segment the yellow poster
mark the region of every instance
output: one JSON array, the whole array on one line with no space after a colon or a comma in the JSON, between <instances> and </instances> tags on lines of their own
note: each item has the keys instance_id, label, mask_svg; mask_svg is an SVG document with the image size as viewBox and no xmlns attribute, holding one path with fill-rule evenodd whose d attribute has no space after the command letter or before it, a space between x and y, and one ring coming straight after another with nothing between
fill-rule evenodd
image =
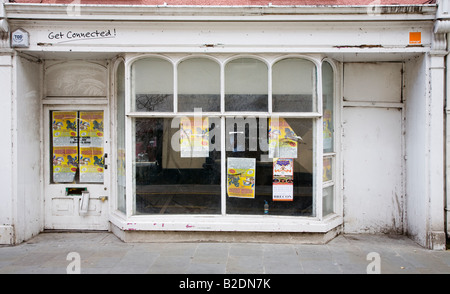
<instances>
[{"instance_id":1,"label":"yellow poster","mask_svg":"<svg viewBox=\"0 0 450 294\"><path fill-rule=\"evenodd\" d=\"M77 147L72 147L53 147L53 155L52 159L53 163L53 182L58 183L69 183L74 181L75 175L77 170L78 162L78 151Z\"/></svg>"},{"instance_id":2,"label":"yellow poster","mask_svg":"<svg viewBox=\"0 0 450 294\"><path fill-rule=\"evenodd\" d=\"M80 157L79 161L80 171L80 182L103 182L104 165L103 148L95 147L80 147Z\"/></svg>"},{"instance_id":3,"label":"yellow poster","mask_svg":"<svg viewBox=\"0 0 450 294\"><path fill-rule=\"evenodd\" d=\"M180 123L180 145L181 157L209 157L209 129L208 118L194 117L182 117Z\"/></svg>"},{"instance_id":4,"label":"yellow poster","mask_svg":"<svg viewBox=\"0 0 450 294\"><path fill-rule=\"evenodd\" d=\"M103 111L81 111L80 114L79 132L80 140L80 147L103 147L103 142L104 130L103 123L104 125L103 118Z\"/></svg>"},{"instance_id":5,"label":"yellow poster","mask_svg":"<svg viewBox=\"0 0 450 294\"><path fill-rule=\"evenodd\" d=\"M63 147L64 146L77 146L78 142L77 114L77 111L54 111L52 114L52 130L53 146Z\"/></svg>"},{"instance_id":6,"label":"yellow poster","mask_svg":"<svg viewBox=\"0 0 450 294\"><path fill-rule=\"evenodd\" d=\"M298 140L302 140L302 138L296 134L286 120L282 118L272 119L272 117L269 121L269 158L297 158Z\"/></svg>"},{"instance_id":7,"label":"yellow poster","mask_svg":"<svg viewBox=\"0 0 450 294\"><path fill-rule=\"evenodd\" d=\"M326 110L324 111L323 124L323 143L324 149L328 149L332 148L333 141L333 137L332 114L331 110Z\"/></svg>"},{"instance_id":8,"label":"yellow poster","mask_svg":"<svg viewBox=\"0 0 450 294\"><path fill-rule=\"evenodd\" d=\"M227 160L227 192L229 197L254 198L255 196L255 177L256 169L255 171L256 162L256 158L233 158L229 157Z\"/></svg>"}]
</instances>

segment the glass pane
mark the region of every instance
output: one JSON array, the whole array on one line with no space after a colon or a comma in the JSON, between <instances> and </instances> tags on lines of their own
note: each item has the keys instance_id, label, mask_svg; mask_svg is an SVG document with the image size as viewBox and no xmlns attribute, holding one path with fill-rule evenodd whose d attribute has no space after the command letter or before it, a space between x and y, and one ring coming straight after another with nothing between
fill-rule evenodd
<instances>
[{"instance_id":1,"label":"glass pane","mask_svg":"<svg viewBox=\"0 0 450 294\"><path fill-rule=\"evenodd\" d=\"M333 175L332 170L333 172L332 166L333 162L331 157L325 157L323 160L323 183L325 183L333 180Z\"/></svg>"},{"instance_id":2,"label":"glass pane","mask_svg":"<svg viewBox=\"0 0 450 294\"><path fill-rule=\"evenodd\" d=\"M171 63L165 60L157 58L147 58L134 62L131 69L132 83L132 91L134 99L132 102L132 111L143 112L173 112L173 67Z\"/></svg>"},{"instance_id":3,"label":"glass pane","mask_svg":"<svg viewBox=\"0 0 450 294\"><path fill-rule=\"evenodd\" d=\"M268 69L265 63L256 59L246 58L240 58L232 61L227 64L225 70L225 111L268 111Z\"/></svg>"},{"instance_id":4,"label":"glass pane","mask_svg":"<svg viewBox=\"0 0 450 294\"><path fill-rule=\"evenodd\" d=\"M52 147L52 183L74 183L76 180L76 176L78 172L78 168L79 148L78 143L79 139L78 134L78 125L77 121L78 115L78 111L54 111L51 113L52 123L52 139L51 143Z\"/></svg>"},{"instance_id":5,"label":"glass pane","mask_svg":"<svg viewBox=\"0 0 450 294\"><path fill-rule=\"evenodd\" d=\"M323 152L334 152L334 79L333 70L331 66L328 62L324 62L322 66L322 72L323 94Z\"/></svg>"},{"instance_id":6,"label":"glass pane","mask_svg":"<svg viewBox=\"0 0 450 294\"><path fill-rule=\"evenodd\" d=\"M52 183L102 183L104 174L104 149L103 151L104 130L103 111L51 111L52 125L52 139L51 144L52 154Z\"/></svg>"},{"instance_id":7,"label":"glass pane","mask_svg":"<svg viewBox=\"0 0 450 294\"><path fill-rule=\"evenodd\" d=\"M183 112L193 112L195 108L201 108L201 111L205 112L210 111L220 111L220 66L212 60L204 58L193 58L180 63L178 67L178 111Z\"/></svg>"},{"instance_id":8,"label":"glass pane","mask_svg":"<svg viewBox=\"0 0 450 294\"><path fill-rule=\"evenodd\" d=\"M103 111L79 111L79 132L80 136L79 143L79 163L80 167L79 171L80 175L80 183L99 183L103 182L104 168L104 149L103 151L104 130Z\"/></svg>"},{"instance_id":9,"label":"glass pane","mask_svg":"<svg viewBox=\"0 0 450 294\"><path fill-rule=\"evenodd\" d=\"M296 58L288 58L275 63L272 70L273 94L272 92L273 110L275 112L310 112L315 111L316 99L315 91L316 81L316 69L314 63L307 60Z\"/></svg>"},{"instance_id":10,"label":"glass pane","mask_svg":"<svg viewBox=\"0 0 450 294\"><path fill-rule=\"evenodd\" d=\"M135 120L135 147L134 170L136 193L136 214L217 214L221 212L221 192L220 181L221 177L220 133L220 119L211 117L207 118L197 117L193 118L144 118Z\"/></svg>"},{"instance_id":11,"label":"glass pane","mask_svg":"<svg viewBox=\"0 0 450 294\"><path fill-rule=\"evenodd\" d=\"M116 80L117 118L116 137L117 135L117 172L117 207L119 211L125 212L125 206L126 179L125 142L125 79L124 64L122 63L117 67Z\"/></svg>"},{"instance_id":12,"label":"glass pane","mask_svg":"<svg viewBox=\"0 0 450 294\"><path fill-rule=\"evenodd\" d=\"M265 213L265 203L268 207L268 214L273 215L306 216L314 216L313 203L313 152L314 148L313 127L313 119L280 119L278 124L274 124L272 119L246 117L248 118L227 118L226 123L227 188L226 209L226 214L245 214L260 215ZM285 177L281 177L275 172L277 164L282 165L286 163L285 167L290 167L291 173ZM287 137L292 138L286 141ZM283 197L278 196L283 193Z\"/></svg>"},{"instance_id":13,"label":"glass pane","mask_svg":"<svg viewBox=\"0 0 450 294\"><path fill-rule=\"evenodd\" d=\"M334 212L334 207L333 209L334 203L334 186L330 186L328 187L323 189L323 216L325 216L329 214Z\"/></svg>"}]
</instances>

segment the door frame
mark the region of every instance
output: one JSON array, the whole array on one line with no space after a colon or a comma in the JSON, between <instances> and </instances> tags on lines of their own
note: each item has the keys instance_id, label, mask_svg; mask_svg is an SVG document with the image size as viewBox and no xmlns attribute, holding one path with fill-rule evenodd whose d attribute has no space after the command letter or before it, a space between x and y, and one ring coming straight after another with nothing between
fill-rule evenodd
<instances>
[{"instance_id":1,"label":"door frame","mask_svg":"<svg viewBox=\"0 0 450 294\"><path fill-rule=\"evenodd\" d=\"M103 230L109 230L109 205L111 197L111 169L108 168L110 160L109 155L105 160L104 179L103 184L88 183L82 184L51 184L50 143L50 111L103 111L104 115L104 153L110 155L110 111L107 103L93 103L87 99L66 99L62 98L60 103L44 104L42 108L43 110L43 138L42 142L43 174L44 225L44 229L70 229ZM101 196L98 191L96 194L89 197L89 206L94 205L97 214L92 216L89 212L82 217L79 213L79 207L81 200L81 196L62 196L52 197L47 193L59 190L59 195L61 195L67 186L74 187L96 187L92 190L102 191ZM53 198L68 199L73 199L72 204L68 201L68 205L73 205L73 215L57 216L52 215Z\"/></svg>"}]
</instances>

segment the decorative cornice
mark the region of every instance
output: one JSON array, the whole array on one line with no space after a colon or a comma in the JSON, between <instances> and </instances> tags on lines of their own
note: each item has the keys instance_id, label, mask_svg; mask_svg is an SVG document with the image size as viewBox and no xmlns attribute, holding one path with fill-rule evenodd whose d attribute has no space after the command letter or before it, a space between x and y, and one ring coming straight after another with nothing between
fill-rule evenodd
<instances>
[{"instance_id":1,"label":"decorative cornice","mask_svg":"<svg viewBox=\"0 0 450 294\"><path fill-rule=\"evenodd\" d=\"M136 21L144 20L169 21L183 20L188 21L308 21L393 21L413 20L417 21L424 20L428 21L436 19L437 5L433 4L425 5L378 5L374 11L373 6L278 6L274 5L262 6L184 6L162 5L155 6L145 5L106 5L38 4L6 3L5 6L8 19L47 20L103 20Z\"/></svg>"}]
</instances>

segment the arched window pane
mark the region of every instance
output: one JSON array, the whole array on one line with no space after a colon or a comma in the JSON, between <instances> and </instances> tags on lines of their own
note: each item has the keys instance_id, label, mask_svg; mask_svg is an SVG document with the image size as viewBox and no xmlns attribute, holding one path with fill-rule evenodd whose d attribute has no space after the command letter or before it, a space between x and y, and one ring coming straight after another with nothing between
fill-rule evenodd
<instances>
[{"instance_id":1,"label":"arched window pane","mask_svg":"<svg viewBox=\"0 0 450 294\"><path fill-rule=\"evenodd\" d=\"M210 59L202 58L193 58L180 63L178 67L178 111L185 112L190 112L194 111L194 108L199 108L203 111L220 111L220 68L219 64Z\"/></svg>"},{"instance_id":2,"label":"arched window pane","mask_svg":"<svg viewBox=\"0 0 450 294\"><path fill-rule=\"evenodd\" d=\"M310 112L315 111L316 99L315 91L316 83L316 69L314 64L310 61L298 58L288 58L275 63L272 70L273 88L272 99L274 112Z\"/></svg>"},{"instance_id":3,"label":"arched window pane","mask_svg":"<svg viewBox=\"0 0 450 294\"><path fill-rule=\"evenodd\" d=\"M331 66L328 62L324 62L322 66L322 79L323 109L323 147L324 152L333 152L334 148L333 135L334 131L334 127L333 123L334 119L334 83L333 70Z\"/></svg>"},{"instance_id":4,"label":"arched window pane","mask_svg":"<svg viewBox=\"0 0 450 294\"><path fill-rule=\"evenodd\" d=\"M240 58L232 61L227 64L225 70L225 111L268 111L268 69L265 63L256 59L248 58Z\"/></svg>"},{"instance_id":5,"label":"arched window pane","mask_svg":"<svg viewBox=\"0 0 450 294\"><path fill-rule=\"evenodd\" d=\"M132 66L131 72L132 78L132 91L134 100L132 102L132 111L145 112L169 112L173 111L173 67L171 63L165 60L157 58L147 58L135 62Z\"/></svg>"}]
</instances>

